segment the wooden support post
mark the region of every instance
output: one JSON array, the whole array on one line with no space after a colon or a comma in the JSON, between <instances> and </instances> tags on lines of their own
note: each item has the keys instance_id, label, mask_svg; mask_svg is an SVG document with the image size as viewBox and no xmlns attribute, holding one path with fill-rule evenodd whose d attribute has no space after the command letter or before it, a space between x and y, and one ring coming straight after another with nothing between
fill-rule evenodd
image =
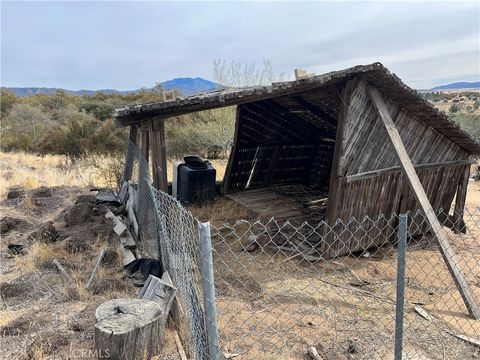
<instances>
[{"instance_id":1,"label":"wooden support post","mask_svg":"<svg viewBox=\"0 0 480 360\"><path fill-rule=\"evenodd\" d=\"M134 144L136 145L137 143L138 130L138 126L134 124L130 126L129 141Z\"/></svg>"},{"instance_id":2,"label":"wooden support post","mask_svg":"<svg viewBox=\"0 0 480 360\"><path fill-rule=\"evenodd\" d=\"M476 319L480 319L480 310L475 297L463 275L459 266L459 261L455 253L448 240L447 235L437 218L418 176L410 159L400 136L381 94L377 88L368 85L367 91L371 101L376 108L384 125L393 148L402 168L404 174L415 196L431 227L433 234L436 238L440 246L440 250L445 262L464 301L470 316Z\"/></svg>"},{"instance_id":3,"label":"wooden support post","mask_svg":"<svg viewBox=\"0 0 480 360\"><path fill-rule=\"evenodd\" d=\"M243 108L243 105L238 105L236 109L236 116L235 129L233 145L230 154L223 180L222 189L222 194L227 194L231 187L231 174L235 161L235 157L237 152L237 148L236 148L238 140L239 134L239 129L241 118L241 112Z\"/></svg>"},{"instance_id":4,"label":"wooden support post","mask_svg":"<svg viewBox=\"0 0 480 360\"><path fill-rule=\"evenodd\" d=\"M133 171L134 159L135 150L134 150L137 143L138 128L135 124L130 126L129 140L128 149L125 160L125 165L124 170L123 181L130 181L132 176Z\"/></svg>"},{"instance_id":5,"label":"wooden support post","mask_svg":"<svg viewBox=\"0 0 480 360\"><path fill-rule=\"evenodd\" d=\"M470 173L470 164L465 166L461 176L457 189L456 195L455 206L453 217L454 225L455 232L461 232L465 233L466 231L464 220L464 213L466 197L468 184Z\"/></svg>"},{"instance_id":6,"label":"wooden support post","mask_svg":"<svg viewBox=\"0 0 480 360\"><path fill-rule=\"evenodd\" d=\"M144 157L147 163L149 162L149 131L145 127L141 127L140 132L140 147L141 153Z\"/></svg>"},{"instance_id":7,"label":"wooden support post","mask_svg":"<svg viewBox=\"0 0 480 360\"><path fill-rule=\"evenodd\" d=\"M153 181L153 186L157 189L168 193L167 171L166 150L165 141L164 119L152 119L151 122L151 132L150 130L151 140L152 165Z\"/></svg>"},{"instance_id":8,"label":"wooden support post","mask_svg":"<svg viewBox=\"0 0 480 360\"><path fill-rule=\"evenodd\" d=\"M337 125L335 143L334 153L331 170L327 209L327 221L329 225L335 224L337 217L337 203L341 189L340 177L342 170L340 167L341 159L344 155L344 143L345 141L344 136L346 119L352 91L354 90L357 83L355 80L349 80L341 90L340 98L341 106L337 121ZM324 231L328 231L326 227Z\"/></svg>"}]
</instances>

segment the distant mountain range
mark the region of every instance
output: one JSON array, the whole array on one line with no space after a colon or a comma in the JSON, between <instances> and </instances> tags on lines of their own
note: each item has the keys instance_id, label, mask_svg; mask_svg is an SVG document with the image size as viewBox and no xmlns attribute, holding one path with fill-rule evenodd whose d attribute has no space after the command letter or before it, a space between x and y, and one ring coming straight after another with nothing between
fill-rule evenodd
<instances>
[{"instance_id":1,"label":"distant mountain range","mask_svg":"<svg viewBox=\"0 0 480 360\"><path fill-rule=\"evenodd\" d=\"M196 77L198 78L177 78L160 83L165 90L170 90L177 89L183 96L187 96L199 93L216 90L222 86L206 79ZM51 94L56 92L60 88L30 87L7 87L5 88L19 96L23 97L38 94ZM434 87L430 90L444 90L467 89L480 89L480 82L457 82ZM64 89L67 93L75 95L93 95L98 92L102 92L108 94L118 93L119 94L127 94L137 92L141 89L121 91L113 89L91 90L72 90ZM147 90L151 90L153 88L147 88Z\"/></svg>"},{"instance_id":2,"label":"distant mountain range","mask_svg":"<svg viewBox=\"0 0 480 360\"><path fill-rule=\"evenodd\" d=\"M177 78L163 82L161 84L164 90L170 90L177 89L184 97L198 93L212 91L219 88L221 86L211 81L199 77L195 78ZM37 94L51 94L56 92L60 88L30 87L6 87L6 89L21 97L29 96ZM63 89L68 93L74 95L93 95L98 92L102 92L108 94L127 94L137 92L141 89L121 91L113 89L89 90L73 90ZM147 88L147 90L151 90L153 88Z\"/></svg>"},{"instance_id":3,"label":"distant mountain range","mask_svg":"<svg viewBox=\"0 0 480 360\"><path fill-rule=\"evenodd\" d=\"M455 82L457 83L452 83L435 87L434 87L430 90L446 90L467 89L480 89L480 82Z\"/></svg>"}]
</instances>

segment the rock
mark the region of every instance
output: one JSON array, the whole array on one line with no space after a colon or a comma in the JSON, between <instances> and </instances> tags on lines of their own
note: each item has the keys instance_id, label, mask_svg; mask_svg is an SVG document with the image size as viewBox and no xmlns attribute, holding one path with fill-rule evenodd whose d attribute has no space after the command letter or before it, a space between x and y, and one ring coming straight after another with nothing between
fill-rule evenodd
<instances>
[{"instance_id":1,"label":"rock","mask_svg":"<svg viewBox=\"0 0 480 360\"><path fill-rule=\"evenodd\" d=\"M75 204L86 203L90 203L92 204L96 202L96 196L91 194L82 194L77 197Z\"/></svg>"},{"instance_id":2,"label":"rock","mask_svg":"<svg viewBox=\"0 0 480 360\"><path fill-rule=\"evenodd\" d=\"M92 203L78 203L73 206L66 212L65 217L66 222L68 227L78 225L83 223L90 222L92 217Z\"/></svg>"},{"instance_id":3,"label":"rock","mask_svg":"<svg viewBox=\"0 0 480 360\"><path fill-rule=\"evenodd\" d=\"M153 356L160 353L163 347L165 331L164 324L164 315L160 306L152 301L140 299L115 299L106 302L96 309L95 315L97 322L95 326L95 344L98 354L105 354L108 352L110 358L117 359L133 360L140 359L149 359Z\"/></svg>"},{"instance_id":4,"label":"rock","mask_svg":"<svg viewBox=\"0 0 480 360\"><path fill-rule=\"evenodd\" d=\"M7 199L12 199L21 198L25 197L25 189L23 188L11 188L10 190L9 188L7 195Z\"/></svg>"},{"instance_id":5,"label":"rock","mask_svg":"<svg viewBox=\"0 0 480 360\"><path fill-rule=\"evenodd\" d=\"M50 188L42 187L38 189L32 191L32 196L35 198L43 198L52 197L52 193Z\"/></svg>"},{"instance_id":6,"label":"rock","mask_svg":"<svg viewBox=\"0 0 480 360\"><path fill-rule=\"evenodd\" d=\"M25 228L29 226L30 224L25 220L8 216L4 216L0 221L0 232L2 235L8 233L9 231L21 228Z\"/></svg>"},{"instance_id":7,"label":"rock","mask_svg":"<svg viewBox=\"0 0 480 360\"><path fill-rule=\"evenodd\" d=\"M41 226L38 230L33 233L34 237L38 240L46 243L50 243L55 242L57 241L59 237L59 233L58 232L54 226L52 221L49 221Z\"/></svg>"}]
</instances>

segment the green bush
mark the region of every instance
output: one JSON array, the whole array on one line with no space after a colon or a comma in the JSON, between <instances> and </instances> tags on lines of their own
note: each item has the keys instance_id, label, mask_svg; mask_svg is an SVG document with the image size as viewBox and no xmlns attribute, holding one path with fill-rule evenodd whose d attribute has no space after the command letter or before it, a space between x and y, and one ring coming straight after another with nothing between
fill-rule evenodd
<instances>
[{"instance_id":1,"label":"green bush","mask_svg":"<svg viewBox=\"0 0 480 360\"><path fill-rule=\"evenodd\" d=\"M449 112L454 113L460 112L461 108L460 104L456 103L450 106L452 107L449 108Z\"/></svg>"},{"instance_id":2,"label":"green bush","mask_svg":"<svg viewBox=\"0 0 480 360\"><path fill-rule=\"evenodd\" d=\"M15 103L5 118L2 117L1 130L1 146L3 150L10 151L14 150L29 151L35 151L45 134L47 130L53 123L49 116L42 111L41 108L26 104L19 103Z\"/></svg>"},{"instance_id":3,"label":"green bush","mask_svg":"<svg viewBox=\"0 0 480 360\"><path fill-rule=\"evenodd\" d=\"M211 110L186 115L166 122L166 139L167 157L180 158L189 154L194 154L211 159L224 158L228 156L228 152L232 144L235 124L235 107Z\"/></svg>"},{"instance_id":4,"label":"green bush","mask_svg":"<svg viewBox=\"0 0 480 360\"><path fill-rule=\"evenodd\" d=\"M463 130L470 134L472 137L478 141L480 141L480 115L470 114L462 114L459 113L455 114L451 114L450 119L460 126Z\"/></svg>"},{"instance_id":5,"label":"green bush","mask_svg":"<svg viewBox=\"0 0 480 360\"><path fill-rule=\"evenodd\" d=\"M80 110L82 110L89 114L93 115L96 118L101 121L105 121L108 119L112 118L115 107L112 105L107 103L97 102L86 102L80 106Z\"/></svg>"},{"instance_id":6,"label":"green bush","mask_svg":"<svg viewBox=\"0 0 480 360\"><path fill-rule=\"evenodd\" d=\"M101 122L91 115L82 112L74 111L64 113L63 125L58 126L49 130L39 146L39 152L43 154L53 154L64 155L75 161L83 157L88 154L103 154L118 151L124 146L126 140L125 131L116 128L113 120Z\"/></svg>"},{"instance_id":7,"label":"green bush","mask_svg":"<svg viewBox=\"0 0 480 360\"><path fill-rule=\"evenodd\" d=\"M7 115L10 111L13 106L19 99L15 94L5 89L1 89L0 94L0 103L1 115L2 117Z\"/></svg>"}]
</instances>

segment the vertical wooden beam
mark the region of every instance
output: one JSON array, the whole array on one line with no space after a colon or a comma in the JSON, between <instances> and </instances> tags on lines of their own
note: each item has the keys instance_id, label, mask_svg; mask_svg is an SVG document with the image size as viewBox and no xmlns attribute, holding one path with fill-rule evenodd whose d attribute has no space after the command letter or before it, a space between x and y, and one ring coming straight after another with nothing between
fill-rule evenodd
<instances>
[{"instance_id":1,"label":"vertical wooden beam","mask_svg":"<svg viewBox=\"0 0 480 360\"><path fill-rule=\"evenodd\" d=\"M233 163L235 160L236 151L237 143L239 135L239 121L240 123L242 105L237 105L236 110L236 115L235 130L233 144L230 154L223 180L222 189L222 193L225 194L230 190L231 173L233 165Z\"/></svg>"},{"instance_id":2,"label":"vertical wooden beam","mask_svg":"<svg viewBox=\"0 0 480 360\"><path fill-rule=\"evenodd\" d=\"M154 187L161 191L168 192L167 171L166 150L165 137L164 120L157 118L151 120L151 129L150 133L151 139L152 167L153 179L153 183Z\"/></svg>"},{"instance_id":3,"label":"vertical wooden beam","mask_svg":"<svg viewBox=\"0 0 480 360\"><path fill-rule=\"evenodd\" d=\"M278 161L282 152L282 148L280 145L276 145L273 150L272 153L270 161L265 178L265 185L267 185L271 184L273 177L274 172L276 168Z\"/></svg>"},{"instance_id":4,"label":"vertical wooden beam","mask_svg":"<svg viewBox=\"0 0 480 360\"><path fill-rule=\"evenodd\" d=\"M402 168L404 174L415 196L431 227L433 234L436 238L440 246L440 250L445 262L464 301L470 316L477 320L480 319L480 308L477 303L475 296L464 277L459 265L459 261L455 253L448 240L447 235L439 221L432 207L408 154L396 127L391 117L387 107L379 90L372 86L368 86L367 91L371 101L377 110L384 125L393 148Z\"/></svg>"},{"instance_id":5,"label":"vertical wooden beam","mask_svg":"<svg viewBox=\"0 0 480 360\"><path fill-rule=\"evenodd\" d=\"M138 126L134 124L130 126L129 141L135 145L137 145L138 127Z\"/></svg>"},{"instance_id":6,"label":"vertical wooden beam","mask_svg":"<svg viewBox=\"0 0 480 360\"><path fill-rule=\"evenodd\" d=\"M133 173L134 159L135 150L134 150L137 143L138 128L135 124L130 126L129 140L128 149L125 160L125 163L123 179L122 181L130 181Z\"/></svg>"},{"instance_id":7,"label":"vertical wooden beam","mask_svg":"<svg viewBox=\"0 0 480 360\"><path fill-rule=\"evenodd\" d=\"M336 210L337 208L337 202L341 188L340 177L341 170L339 167L341 158L344 154L344 128L346 121L348 106L350 100L350 96L357 82L354 80L349 80L343 87L340 94L341 102L340 112L338 116L334 152L331 170L329 188L326 220L329 225L333 225L337 219L338 215Z\"/></svg>"},{"instance_id":8,"label":"vertical wooden beam","mask_svg":"<svg viewBox=\"0 0 480 360\"><path fill-rule=\"evenodd\" d=\"M147 163L149 162L149 134L148 127L147 129L143 123L140 129L140 149L141 153L144 157Z\"/></svg>"},{"instance_id":9,"label":"vertical wooden beam","mask_svg":"<svg viewBox=\"0 0 480 360\"><path fill-rule=\"evenodd\" d=\"M461 232L465 233L466 232L464 220L464 214L468 183L470 174L470 164L464 166L464 169L459 182L457 189L455 203L455 207L453 216L454 224L454 228L456 232Z\"/></svg>"}]
</instances>

